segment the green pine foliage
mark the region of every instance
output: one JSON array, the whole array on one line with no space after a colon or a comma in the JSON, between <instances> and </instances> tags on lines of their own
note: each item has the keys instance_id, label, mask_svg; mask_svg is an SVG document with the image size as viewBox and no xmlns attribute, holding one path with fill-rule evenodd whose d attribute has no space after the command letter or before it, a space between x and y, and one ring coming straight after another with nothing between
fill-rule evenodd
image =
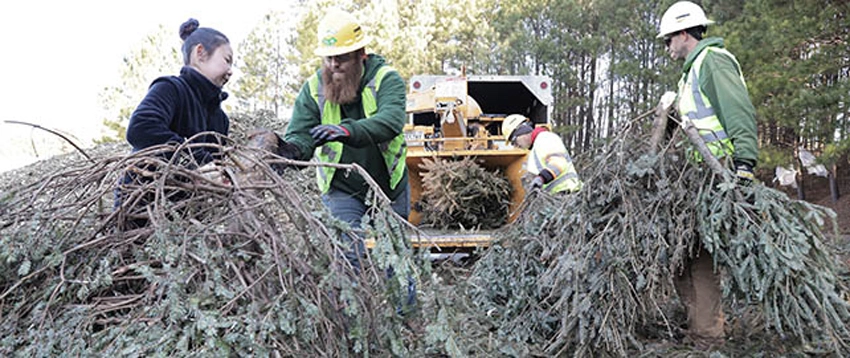
<instances>
[{"instance_id":1,"label":"green pine foliage","mask_svg":"<svg viewBox=\"0 0 850 358\"><path fill-rule=\"evenodd\" d=\"M670 339L681 334L672 279L701 244L711 253L725 280L727 309L731 300L741 297L761 314L763 335L776 334L792 343L841 355L850 353L848 282L841 275L824 228L834 223L834 214L828 209L789 199L785 194L758 183L749 186L722 182L705 169L686 160L682 151L668 150L658 155L649 153L640 136L628 131L600 150L581 173L586 186L576 195L557 198L542 196L527 202L522 216L499 235L499 239L474 267L469 290L478 317L488 317L495 333L493 349L511 355L584 356L599 352L622 356L650 349L652 340L660 337ZM733 354L735 347L725 348Z\"/></svg>"},{"instance_id":2,"label":"green pine foliage","mask_svg":"<svg viewBox=\"0 0 850 358\"><path fill-rule=\"evenodd\" d=\"M291 66L297 59L290 42L293 31L293 18L284 13L272 12L265 15L246 38L234 49L239 59L235 66L240 71L234 84L228 86L231 90L236 102L235 107L245 112L269 111L277 118L283 117L284 109L292 106L302 81L295 66Z\"/></svg>"},{"instance_id":3,"label":"green pine foliage","mask_svg":"<svg viewBox=\"0 0 850 358\"><path fill-rule=\"evenodd\" d=\"M372 217L363 228L353 228L332 218L319 202L312 169L286 171L282 177L272 170L268 163L284 160L255 148L235 146L221 148L227 153L218 163L231 179L230 185L201 176L184 158L192 145L164 146L75 166L9 193L0 207L0 311L0 355L7 356L399 356L422 355L428 348L422 340L412 338L426 327L421 312L433 309L436 314L427 263L411 248L405 224L378 195L370 199ZM351 247L339 239L342 232L358 233L375 244L358 272L342 255ZM115 182L128 169L149 179L121 186L123 198L118 210L112 210ZM437 348L453 338L453 330L434 326L445 333L431 340ZM127 225L140 217L149 221L139 229ZM407 299L414 284L418 292L416 302ZM161 155L177 152L170 162Z\"/></svg>"},{"instance_id":4,"label":"green pine foliage","mask_svg":"<svg viewBox=\"0 0 850 358\"><path fill-rule=\"evenodd\" d=\"M160 25L156 31L149 34L137 44L131 52L123 58L123 66L120 70L118 83L103 88L99 95L100 102L107 113L102 122L109 132L96 142L101 143L117 141L125 141L126 129L131 115L136 106L141 102L153 80L161 76L179 74L180 69L183 64L180 39L177 33L171 28Z\"/></svg>"},{"instance_id":5,"label":"green pine foliage","mask_svg":"<svg viewBox=\"0 0 850 358\"><path fill-rule=\"evenodd\" d=\"M722 23L709 35L726 37L727 47L738 57L748 82L751 98L757 111L760 128L760 143L765 147L773 147L790 152L800 145L825 154L823 161L831 165L847 154L848 128L847 103L850 84L848 77L850 65L848 53L848 5L841 1L748 1L737 5L738 9L720 12ZM791 160L775 162L766 157L769 165L787 165ZM708 10L732 6L722 2Z\"/></svg>"},{"instance_id":6,"label":"green pine foliage","mask_svg":"<svg viewBox=\"0 0 850 358\"><path fill-rule=\"evenodd\" d=\"M831 210L801 201L791 200L783 193L758 185L751 187L740 187L710 182L698 196L698 216L704 218L699 225L700 236L707 250L713 253L716 263L724 267L729 275L728 290L744 298L746 302L757 304L763 312L767 325L781 336L801 339L807 344L824 340L824 335L833 339L827 341L835 352L846 352L850 328L850 305L844 296L849 292L847 284L840 279L835 259L822 230L828 222L834 223L835 215ZM742 195L749 200L739 200Z\"/></svg>"},{"instance_id":7,"label":"green pine foliage","mask_svg":"<svg viewBox=\"0 0 850 358\"><path fill-rule=\"evenodd\" d=\"M494 229L505 224L509 216L510 199L513 191L511 184L505 174L497 170L488 170L478 163L476 158L469 157L456 160L436 158L424 160L420 165L422 184L421 206L423 225L442 229L459 229L463 230Z\"/></svg>"},{"instance_id":8,"label":"green pine foliage","mask_svg":"<svg viewBox=\"0 0 850 358\"><path fill-rule=\"evenodd\" d=\"M409 2L391 0L367 2L314 0L299 2L299 7L288 14L270 13L257 24L250 36L236 47L236 79L230 90L237 96L226 106L245 112L270 109L281 118L305 79L319 67L322 61L312 53L316 43L316 26L324 10L332 6L351 11L363 21L363 30L373 38L367 50L384 55L405 79L417 74L458 74L463 67L468 74L545 75L553 77L554 109L552 119L576 154L590 149L625 126L624 118L632 118L652 108L664 91L675 90L682 63L670 60L661 42L655 38L661 14L673 2L544 0L513 2L485 0L466 1L428 0ZM843 1L736 1L720 0L700 2L717 25L711 26L707 35L723 37L729 50L740 60L756 110L761 146L788 154L764 156L759 161L767 169L792 162L793 150L801 145L823 158L825 164L840 163L849 148L847 99L848 87L848 7ZM180 65L178 47L162 40L177 37L167 31L145 40L128 57L119 84L107 87L102 94L103 105L109 112L103 123L113 135L102 140L120 139L127 119L154 77L176 72Z\"/></svg>"}]
</instances>

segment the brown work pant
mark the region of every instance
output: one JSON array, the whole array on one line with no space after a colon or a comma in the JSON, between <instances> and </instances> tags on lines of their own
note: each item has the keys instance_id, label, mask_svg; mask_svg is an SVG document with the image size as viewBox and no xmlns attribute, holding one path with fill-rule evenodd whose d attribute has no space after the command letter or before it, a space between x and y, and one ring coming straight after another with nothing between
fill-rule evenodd
<instances>
[{"instance_id":1,"label":"brown work pant","mask_svg":"<svg viewBox=\"0 0 850 358\"><path fill-rule=\"evenodd\" d=\"M687 262L682 274L674 279L676 289L686 309L688 317L689 333L693 338L724 338L724 331L725 317L723 311L719 273L713 271L713 260L710 253L700 246L698 254Z\"/></svg>"}]
</instances>

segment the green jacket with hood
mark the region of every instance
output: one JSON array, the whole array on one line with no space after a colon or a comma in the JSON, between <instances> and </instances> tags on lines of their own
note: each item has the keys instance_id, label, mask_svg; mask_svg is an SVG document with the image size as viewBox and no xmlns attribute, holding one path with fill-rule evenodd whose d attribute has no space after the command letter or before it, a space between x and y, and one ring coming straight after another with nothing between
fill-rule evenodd
<instances>
[{"instance_id":1,"label":"green jacket with hood","mask_svg":"<svg viewBox=\"0 0 850 358\"><path fill-rule=\"evenodd\" d=\"M406 168L400 183L394 190L390 190L390 177L378 144L392 140L401 133L406 122L406 94L404 81L397 72L393 71L386 74L382 80L376 98L378 110L373 116L366 118L360 99L348 104L340 105L342 119L340 125L349 131L350 137L345 140L340 164L357 163L370 173L386 195L393 200L407 188L408 173ZM304 83L293 107L292 116L285 135L285 140L298 147L302 160L309 160L313 155L315 148L309 130L321 123L320 113L311 93L308 79ZM337 169L331 183L331 187L364 200L369 187L360 175ZM371 53L365 62L364 73L357 93L361 93L380 67L386 64L385 58Z\"/></svg>"}]
</instances>

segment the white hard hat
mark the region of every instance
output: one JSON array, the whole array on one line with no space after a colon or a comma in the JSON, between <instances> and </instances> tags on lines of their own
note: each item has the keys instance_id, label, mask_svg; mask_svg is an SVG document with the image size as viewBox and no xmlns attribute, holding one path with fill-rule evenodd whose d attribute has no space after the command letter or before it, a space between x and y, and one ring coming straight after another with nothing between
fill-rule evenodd
<instances>
[{"instance_id":1,"label":"white hard hat","mask_svg":"<svg viewBox=\"0 0 850 358\"><path fill-rule=\"evenodd\" d=\"M525 116L518 114L512 114L505 118L502 124L502 133L505 139L509 141L513 133L520 125L524 123L528 120Z\"/></svg>"},{"instance_id":2,"label":"white hard hat","mask_svg":"<svg viewBox=\"0 0 850 358\"><path fill-rule=\"evenodd\" d=\"M662 16L659 28L659 33L656 38L661 38L667 35L675 33L679 31L698 26L712 25L715 21L708 20L702 8L698 5L689 1L679 1L669 7Z\"/></svg>"}]
</instances>

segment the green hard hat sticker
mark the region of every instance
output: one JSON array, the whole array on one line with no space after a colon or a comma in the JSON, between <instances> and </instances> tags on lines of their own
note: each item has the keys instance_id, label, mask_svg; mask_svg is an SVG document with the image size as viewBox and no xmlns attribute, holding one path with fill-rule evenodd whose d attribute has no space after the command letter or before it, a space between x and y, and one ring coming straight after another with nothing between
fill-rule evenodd
<instances>
[{"instance_id":1,"label":"green hard hat sticker","mask_svg":"<svg viewBox=\"0 0 850 358\"><path fill-rule=\"evenodd\" d=\"M334 46L337 42L337 41L336 37L327 37L323 39L322 42L325 46Z\"/></svg>"}]
</instances>

